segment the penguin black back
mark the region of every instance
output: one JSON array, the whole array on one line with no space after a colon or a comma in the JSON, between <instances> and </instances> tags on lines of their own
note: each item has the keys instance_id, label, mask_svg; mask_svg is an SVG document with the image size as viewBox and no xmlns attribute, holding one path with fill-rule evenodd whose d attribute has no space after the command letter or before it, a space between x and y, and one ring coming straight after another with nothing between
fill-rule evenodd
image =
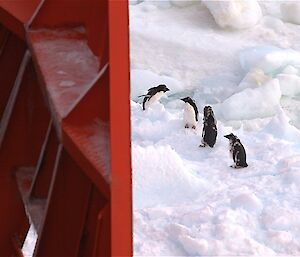
<instances>
[{"instance_id":1,"label":"penguin black back","mask_svg":"<svg viewBox=\"0 0 300 257\"><path fill-rule=\"evenodd\" d=\"M164 93L168 91L169 91L169 90L166 85L162 84L159 85L155 87L151 87L153 88L148 89L148 93L145 95L141 95L144 96L143 103L143 110L145 110L145 105L147 101L148 101L154 96L158 93L160 92L164 92Z\"/></svg>"},{"instance_id":2,"label":"penguin black back","mask_svg":"<svg viewBox=\"0 0 300 257\"><path fill-rule=\"evenodd\" d=\"M232 133L228 135L223 136L226 137L228 140L229 138L230 146L230 151L232 155L233 160L235 164L235 165L231 167L237 168L241 168L249 166L248 165L246 161L246 152L244 147L241 142L239 138Z\"/></svg>"},{"instance_id":3,"label":"penguin black back","mask_svg":"<svg viewBox=\"0 0 300 257\"><path fill-rule=\"evenodd\" d=\"M205 106L203 110L203 124L202 141L202 145L199 146L204 147L207 145L211 147L212 147L215 145L217 136L217 128L216 123L217 123L215 118L214 113L211 106Z\"/></svg>"}]
</instances>

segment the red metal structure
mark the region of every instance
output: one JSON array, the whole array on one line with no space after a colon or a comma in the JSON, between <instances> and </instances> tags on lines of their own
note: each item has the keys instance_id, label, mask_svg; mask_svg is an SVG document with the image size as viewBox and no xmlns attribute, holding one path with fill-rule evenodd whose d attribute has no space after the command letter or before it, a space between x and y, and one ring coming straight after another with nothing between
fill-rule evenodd
<instances>
[{"instance_id":1,"label":"red metal structure","mask_svg":"<svg viewBox=\"0 0 300 257\"><path fill-rule=\"evenodd\" d=\"M127 1L91 0L0 0L0 182L0 256L22 256L22 246L31 222L39 235L33 256L132 256L132 207L131 184L130 135L129 75L129 48L128 5Z\"/></svg>"}]
</instances>

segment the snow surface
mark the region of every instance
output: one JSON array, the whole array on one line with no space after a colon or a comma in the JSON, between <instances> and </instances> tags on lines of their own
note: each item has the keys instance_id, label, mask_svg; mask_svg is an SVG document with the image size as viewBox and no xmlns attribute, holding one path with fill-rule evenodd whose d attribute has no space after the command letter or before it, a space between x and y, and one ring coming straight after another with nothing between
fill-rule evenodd
<instances>
[{"instance_id":1,"label":"snow surface","mask_svg":"<svg viewBox=\"0 0 300 257\"><path fill-rule=\"evenodd\" d=\"M295 1L296 2L292 2L282 3L281 6L281 12L282 16L285 21L297 24L300 24L300 3L298 3Z\"/></svg>"},{"instance_id":2,"label":"snow surface","mask_svg":"<svg viewBox=\"0 0 300 257\"><path fill-rule=\"evenodd\" d=\"M204 5L209 9L215 20L218 25L223 28L242 29L248 28L254 26L260 19L262 15L261 8L256 0L246 1L226 0L228 1L219 1L203 0Z\"/></svg>"},{"instance_id":3,"label":"snow surface","mask_svg":"<svg viewBox=\"0 0 300 257\"><path fill-rule=\"evenodd\" d=\"M236 30L221 29L216 23L206 6L199 1L175 4L168 1L138 1L130 6L131 56L131 99L134 231L134 256L270 256L274 255L291 256L300 255L300 130L300 96L299 92L300 44L300 26L286 22L281 13L280 6L284 1L259 1L262 17L248 29ZM212 105L218 122L218 138L214 148L200 148L203 108L207 104ZM236 170L229 167L232 163L228 148L228 140L222 136L231 132L237 134L246 149L249 168ZM148 88L160 83L170 84L171 91L167 92L168 97L144 112L141 107L141 99L136 96L146 93ZM183 115L184 103L177 98L190 95L197 103L200 112L197 130L184 129Z\"/></svg>"}]
</instances>

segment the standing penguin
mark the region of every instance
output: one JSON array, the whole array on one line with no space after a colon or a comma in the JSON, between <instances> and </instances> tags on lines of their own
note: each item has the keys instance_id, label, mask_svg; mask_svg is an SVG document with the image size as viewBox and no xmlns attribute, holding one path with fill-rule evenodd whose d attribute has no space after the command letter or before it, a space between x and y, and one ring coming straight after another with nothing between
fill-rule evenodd
<instances>
[{"instance_id":1,"label":"standing penguin","mask_svg":"<svg viewBox=\"0 0 300 257\"><path fill-rule=\"evenodd\" d=\"M223 136L228 139L229 139L229 150L231 155L232 153L233 162L234 160L234 165L231 165L231 167L236 168L240 168L247 167L248 165L246 162L246 152L244 147L237 136L236 136L232 133L228 135Z\"/></svg>"},{"instance_id":2,"label":"standing penguin","mask_svg":"<svg viewBox=\"0 0 300 257\"><path fill-rule=\"evenodd\" d=\"M160 100L160 99L164 94L166 92L170 90L165 86L167 85L162 84L155 87L151 87L153 88L148 89L148 93L145 95L141 95L144 96L143 103L143 111L151 105L155 103Z\"/></svg>"},{"instance_id":3,"label":"standing penguin","mask_svg":"<svg viewBox=\"0 0 300 257\"><path fill-rule=\"evenodd\" d=\"M200 146L200 147L204 147L207 145L211 147L213 147L216 141L217 135L217 125L216 127L217 122L215 118L214 113L211 106L206 106L204 107L203 116L203 126L202 139L202 143Z\"/></svg>"},{"instance_id":4,"label":"standing penguin","mask_svg":"<svg viewBox=\"0 0 300 257\"><path fill-rule=\"evenodd\" d=\"M189 97L185 97L185 98L180 99L185 102L184 119L185 124L185 128L189 128L190 126L194 129L196 129L196 127L198 120L198 109L194 101L194 100Z\"/></svg>"}]
</instances>

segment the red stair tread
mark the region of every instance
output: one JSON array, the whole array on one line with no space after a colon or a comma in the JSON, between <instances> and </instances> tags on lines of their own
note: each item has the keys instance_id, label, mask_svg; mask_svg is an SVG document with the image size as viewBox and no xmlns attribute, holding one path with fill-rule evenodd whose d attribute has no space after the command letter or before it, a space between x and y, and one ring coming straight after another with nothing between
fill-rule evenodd
<instances>
[{"instance_id":1,"label":"red stair tread","mask_svg":"<svg viewBox=\"0 0 300 257\"><path fill-rule=\"evenodd\" d=\"M85 157L95 168L103 177L107 183L110 183L110 172L109 139L109 126L108 124L97 119L93 121L90 125L80 126L76 126L69 124L64 123L64 130L65 132Z\"/></svg>"},{"instance_id":2,"label":"red stair tread","mask_svg":"<svg viewBox=\"0 0 300 257\"><path fill-rule=\"evenodd\" d=\"M72 109L85 93L89 90L97 76L100 63L98 57L93 54L89 47L86 39L86 35L84 27L79 27L71 29L60 29L52 30L46 29L32 30L29 32L32 49L38 63L38 65L48 92L55 109L60 118L64 118Z\"/></svg>"},{"instance_id":3,"label":"red stair tread","mask_svg":"<svg viewBox=\"0 0 300 257\"><path fill-rule=\"evenodd\" d=\"M30 188L32 183L35 171L35 168L19 168L16 172L15 174L18 186L25 208L26 213L29 219L31 224L33 224L36 231L38 232L42 221L42 219L44 212L46 203L46 199L37 199L31 198L29 199Z\"/></svg>"}]
</instances>

